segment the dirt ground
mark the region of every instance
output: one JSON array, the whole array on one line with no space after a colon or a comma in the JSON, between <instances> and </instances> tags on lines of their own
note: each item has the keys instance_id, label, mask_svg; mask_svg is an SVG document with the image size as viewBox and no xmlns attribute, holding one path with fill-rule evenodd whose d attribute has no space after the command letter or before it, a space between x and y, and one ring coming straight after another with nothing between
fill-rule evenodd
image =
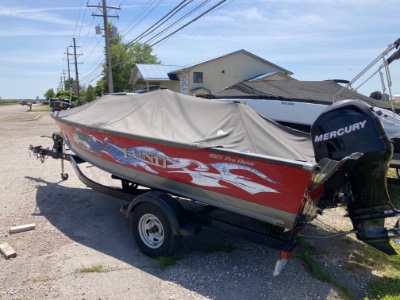
<instances>
[{"instance_id":1,"label":"dirt ground","mask_svg":"<svg viewBox=\"0 0 400 300\"><path fill-rule=\"evenodd\" d=\"M339 299L337 288L312 277L300 258L296 257L290 260L280 275L276 277L271 275L279 255L278 251L212 230L205 230L195 237L185 238L176 263L162 269L152 260L139 251L132 237L129 221L118 211L125 202L99 193L88 188L79 180L67 162L65 167L70 179L62 181L60 176L61 162L50 158L43 163L29 155L28 145L52 146L51 134L58 130L48 112L26 112L27 107L17 107L13 110L0 110L0 181L2 186L0 197L0 243L7 243L17 251L17 257L12 259L0 258L0 299L154 299L305 299ZM318 259L322 261L325 268L347 287L355 299L362 299L365 295L365 286L369 279L379 275L372 270L357 273L351 272L342 267L342 262L349 259L349 244L343 237L309 241L320 249ZM334 209L312 223L305 233L324 235L352 228L343 216L345 211ZM207 245L230 244L234 247L232 252L204 252ZM35 223L35 230L12 234L8 234L11 226ZM84 170L99 181L109 181L107 175L87 165ZM86 273L82 268L88 268Z\"/></svg>"}]
</instances>

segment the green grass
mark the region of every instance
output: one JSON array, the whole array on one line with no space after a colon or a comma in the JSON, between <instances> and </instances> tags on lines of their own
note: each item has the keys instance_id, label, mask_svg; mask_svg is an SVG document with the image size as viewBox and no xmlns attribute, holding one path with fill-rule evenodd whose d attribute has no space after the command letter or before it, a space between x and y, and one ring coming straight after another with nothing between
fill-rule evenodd
<instances>
[{"instance_id":1,"label":"green grass","mask_svg":"<svg viewBox=\"0 0 400 300\"><path fill-rule=\"evenodd\" d=\"M176 255L163 255L165 256L160 256L155 259L155 264L159 267L163 269L176 263L176 262L178 258Z\"/></svg>"},{"instance_id":2,"label":"green grass","mask_svg":"<svg viewBox=\"0 0 400 300\"><path fill-rule=\"evenodd\" d=\"M400 102L394 101L385 101L386 104L391 105L393 104L393 106L400 106Z\"/></svg>"},{"instance_id":3,"label":"green grass","mask_svg":"<svg viewBox=\"0 0 400 300\"><path fill-rule=\"evenodd\" d=\"M344 268L348 271L355 273L356 277L357 272L366 269L370 272L375 271L378 273L383 274L382 277L377 276L367 283L367 292L368 296L364 300L374 300L378 299L393 300L400 300L400 247L391 242L399 255L389 256L374 248L363 244L355 250L351 252L348 261L344 262ZM338 282L334 277L329 274L315 257L318 253L316 249L306 242L303 238L299 237L297 241L299 245L299 249L295 256L300 258L309 270L313 277L321 281L326 282L334 286L339 290L339 294L342 299L353 299L353 297L347 288Z\"/></svg>"},{"instance_id":4,"label":"green grass","mask_svg":"<svg viewBox=\"0 0 400 300\"><path fill-rule=\"evenodd\" d=\"M373 300L378 299L383 300L381 299L388 300L400 300L400 276L395 278L389 277L384 277L378 280L371 281L367 287L368 292L370 296L367 299Z\"/></svg>"},{"instance_id":5,"label":"green grass","mask_svg":"<svg viewBox=\"0 0 400 300\"><path fill-rule=\"evenodd\" d=\"M89 267L87 267L81 268L76 270L75 273L102 273L112 271L112 269L103 265L99 264L96 264Z\"/></svg>"},{"instance_id":6,"label":"green grass","mask_svg":"<svg viewBox=\"0 0 400 300\"><path fill-rule=\"evenodd\" d=\"M318 252L316 248L307 243L304 238L298 236L296 240L299 245L299 247L296 253L296 257L300 258L306 266L310 272L312 276L321 281L326 282L334 286L338 289L339 296L343 299L347 300L354 299L348 289L338 282L333 276L329 274L315 257Z\"/></svg>"},{"instance_id":7,"label":"green grass","mask_svg":"<svg viewBox=\"0 0 400 300\"><path fill-rule=\"evenodd\" d=\"M395 244L391 242L392 246L394 247L398 254L399 255L390 256L383 253L375 249L372 249L371 252L375 252L374 256L376 264L376 269L382 272L382 277L377 277L370 281L367 286L368 297L367 299L373 300L377 299L394 300L400 300L400 247Z\"/></svg>"},{"instance_id":8,"label":"green grass","mask_svg":"<svg viewBox=\"0 0 400 300\"><path fill-rule=\"evenodd\" d=\"M30 110L28 108L27 112L46 112L51 111L51 108L47 106L43 106L43 107L39 109L37 108Z\"/></svg>"},{"instance_id":9,"label":"green grass","mask_svg":"<svg viewBox=\"0 0 400 300\"><path fill-rule=\"evenodd\" d=\"M348 271L357 274L358 272L368 270L368 272L373 272L381 275L375 275L373 279L368 282L366 289L368 296L364 299L373 300L377 299L392 300L400 300L400 247L391 241L393 248L397 251L398 255L390 256L376 249L365 244L358 244L348 237L348 240L354 245L350 245L351 250L348 254L344 254L348 259L343 263L343 267ZM388 190L392 203L396 208L400 208L400 185L388 185ZM396 178L397 176L394 169L389 169L388 173L388 177ZM317 279L322 271L318 271L318 268L314 267ZM312 265L312 261L307 263Z\"/></svg>"},{"instance_id":10,"label":"green grass","mask_svg":"<svg viewBox=\"0 0 400 300\"><path fill-rule=\"evenodd\" d=\"M0 106L13 105L18 104L21 102L18 100L0 100Z\"/></svg>"},{"instance_id":11,"label":"green grass","mask_svg":"<svg viewBox=\"0 0 400 300\"><path fill-rule=\"evenodd\" d=\"M390 256L366 244L358 243L349 237L342 241L349 246L344 246L342 256L348 258L343 263L343 267L346 271L354 273L354 276L360 276L361 272L373 272L373 278L367 284L366 289L368 297L363 300L374 300L378 299L393 300L400 300L400 247L391 241L393 248L397 251L398 255ZM329 274L315 257L317 255L322 253L302 238L298 237L297 241L299 245L296 256L300 258L309 270L313 277L321 281L326 282L334 286L338 289L342 299L351 299L353 298L348 289ZM395 187L390 191L392 199L400 199L399 195L400 187Z\"/></svg>"}]
</instances>

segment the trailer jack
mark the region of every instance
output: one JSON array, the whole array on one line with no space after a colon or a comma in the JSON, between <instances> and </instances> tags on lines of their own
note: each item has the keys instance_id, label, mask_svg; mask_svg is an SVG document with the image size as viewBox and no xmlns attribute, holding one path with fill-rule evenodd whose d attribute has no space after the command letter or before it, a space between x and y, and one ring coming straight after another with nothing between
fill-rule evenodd
<instances>
[{"instance_id":1,"label":"trailer jack","mask_svg":"<svg viewBox=\"0 0 400 300\"><path fill-rule=\"evenodd\" d=\"M53 148L43 148L41 145L37 146L30 145L29 149L37 159L43 163L49 157L56 159L61 159L61 176L62 180L67 180L69 174L65 173L64 162L65 160L70 161L71 155L65 153L65 145L63 141L62 134L58 132L54 132L52 136L53 144Z\"/></svg>"}]
</instances>

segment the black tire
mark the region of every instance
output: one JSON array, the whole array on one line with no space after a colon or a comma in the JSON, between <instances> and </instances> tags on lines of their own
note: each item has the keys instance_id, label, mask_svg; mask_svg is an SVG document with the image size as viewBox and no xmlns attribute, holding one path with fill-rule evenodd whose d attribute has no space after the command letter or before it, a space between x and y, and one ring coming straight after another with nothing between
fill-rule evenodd
<instances>
[{"instance_id":1,"label":"black tire","mask_svg":"<svg viewBox=\"0 0 400 300\"><path fill-rule=\"evenodd\" d=\"M138 246L144 254L152 258L156 258L165 255L173 255L181 242L182 236L177 236L173 234L171 224L163 210L155 204L148 202L144 202L134 209L132 217L132 227L133 235Z\"/></svg>"},{"instance_id":2,"label":"black tire","mask_svg":"<svg viewBox=\"0 0 400 300\"><path fill-rule=\"evenodd\" d=\"M66 173L62 174L61 175L62 180L64 180L64 181L68 179L68 174Z\"/></svg>"}]
</instances>

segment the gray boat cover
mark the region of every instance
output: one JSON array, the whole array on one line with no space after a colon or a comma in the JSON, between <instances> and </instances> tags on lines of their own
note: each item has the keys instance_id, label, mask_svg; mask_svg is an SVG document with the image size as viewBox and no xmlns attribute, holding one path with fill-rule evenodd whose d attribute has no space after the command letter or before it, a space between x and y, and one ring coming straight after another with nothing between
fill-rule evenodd
<instances>
[{"instance_id":1,"label":"gray boat cover","mask_svg":"<svg viewBox=\"0 0 400 300\"><path fill-rule=\"evenodd\" d=\"M314 154L311 141L308 134L283 126L261 116L247 106L236 103L227 103L193 97L166 90L159 90L143 94L106 95L88 104L64 111L55 112L51 115L58 121L81 128L85 128L131 138L148 140L165 145L196 148L220 147L286 159L315 162Z\"/></svg>"}]
</instances>

